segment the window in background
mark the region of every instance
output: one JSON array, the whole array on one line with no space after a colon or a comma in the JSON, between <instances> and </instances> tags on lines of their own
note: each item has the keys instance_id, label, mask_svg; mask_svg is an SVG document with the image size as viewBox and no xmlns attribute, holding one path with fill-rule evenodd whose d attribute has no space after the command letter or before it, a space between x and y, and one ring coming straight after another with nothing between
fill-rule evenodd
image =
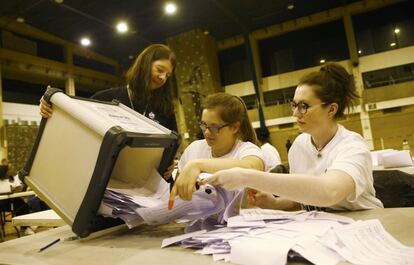
<instances>
[{"instance_id":1,"label":"window in background","mask_svg":"<svg viewBox=\"0 0 414 265\"><path fill-rule=\"evenodd\" d=\"M74 65L86 68L95 70L97 71L106 73L114 75L116 74L116 70L115 67L101 62L81 56L75 55L73 55L73 63Z\"/></svg>"},{"instance_id":2,"label":"window in background","mask_svg":"<svg viewBox=\"0 0 414 265\"><path fill-rule=\"evenodd\" d=\"M406 82L414 80L414 63L408 64L372 71L362 73L362 76L364 84L364 89L368 89L385 86Z\"/></svg>"},{"instance_id":3,"label":"window in background","mask_svg":"<svg viewBox=\"0 0 414 265\"><path fill-rule=\"evenodd\" d=\"M413 15L414 9L414 1L406 1L401 3L400 3L370 12L353 16L353 24L355 32L359 56L362 56L414 45L414 19Z\"/></svg>"},{"instance_id":4,"label":"window in background","mask_svg":"<svg viewBox=\"0 0 414 265\"><path fill-rule=\"evenodd\" d=\"M64 50L63 46L56 44L44 41L38 40L36 40L38 49L38 56L41 57L57 61L64 62Z\"/></svg>"},{"instance_id":5,"label":"window in background","mask_svg":"<svg viewBox=\"0 0 414 265\"><path fill-rule=\"evenodd\" d=\"M272 90L264 92L264 96L265 106L279 105L288 103L293 99L296 86L292 86L294 87L283 88L283 89Z\"/></svg>"},{"instance_id":6,"label":"window in background","mask_svg":"<svg viewBox=\"0 0 414 265\"><path fill-rule=\"evenodd\" d=\"M336 21L288 33L278 36L260 41L259 46L263 76L270 76L315 66L321 64L321 60L330 61L338 61L348 59L349 55L344 26L342 20Z\"/></svg>"},{"instance_id":7,"label":"window in background","mask_svg":"<svg viewBox=\"0 0 414 265\"><path fill-rule=\"evenodd\" d=\"M252 109L256 108L256 101L257 103L256 99L256 95L254 94L250 94L252 95L241 96L241 97L245 103L247 108L248 109Z\"/></svg>"},{"instance_id":8,"label":"window in background","mask_svg":"<svg viewBox=\"0 0 414 265\"><path fill-rule=\"evenodd\" d=\"M221 81L222 86L224 86L251 80L251 73L249 69L246 53L244 45L240 45L235 47L220 51L219 54L219 61Z\"/></svg>"},{"instance_id":9,"label":"window in background","mask_svg":"<svg viewBox=\"0 0 414 265\"><path fill-rule=\"evenodd\" d=\"M3 101L6 102L26 104L38 105L40 99L43 95L46 90L46 85L30 83L22 81L13 80L2 78L3 96Z\"/></svg>"},{"instance_id":10,"label":"window in background","mask_svg":"<svg viewBox=\"0 0 414 265\"><path fill-rule=\"evenodd\" d=\"M40 57L62 62L64 61L64 51L63 46L56 44L33 38L9 31L3 30L1 32L1 47L12 50Z\"/></svg>"}]
</instances>

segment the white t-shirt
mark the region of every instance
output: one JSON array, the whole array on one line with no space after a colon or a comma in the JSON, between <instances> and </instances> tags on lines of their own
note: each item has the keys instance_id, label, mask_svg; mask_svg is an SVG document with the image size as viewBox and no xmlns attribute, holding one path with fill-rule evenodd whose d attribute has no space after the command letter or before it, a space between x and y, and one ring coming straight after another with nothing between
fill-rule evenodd
<instances>
[{"instance_id":1,"label":"white t-shirt","mask_svg":"<svg viewBox=\"0 0 414 265\"><path fill-rule=\"evenodd\" d=\"M181 157L178 163L178 168L180 172L189 161L196 159L213 159L211 147L207 144L206 140L198 140L193 142L186 148ZM237 140L232 149L232 150L223 156L219 157L214 157L214 159L241 159L248 156L255 156L261 159L265 165L265 168L267 168L261 149L256 145L250 142L244 142ZM243 192L242 190L230 191L219 189L222 191L219 193L223 196L224 200L228 202L224 210L217 215L217 222L220 223L227 220L228 217L238 214L238 210L234 208L242 198Z\"/></svg>"},{"instance_id":2,"label":"white t-shirt","mask_svg":"<svg viewBox=\"0 0 414 265\"><path fill-rule=\"evenodd\" d=\"M277 150L274 146L269 143L266 143L261 146L261 147L265 161L265 163L269 171L273 169L278 165L281 164L281 159L279 154Z\"/></svg>"},{"instance_id":3,"label":"white t-shirt","mask_svg":"<svg viewBox=\"0 0 414 265\"><path fill-rule=\"evenodd\" d=\"M339 124L337 132L331 141L319 152L315 148L311 141L311 135L304 133L298 136L292 145L288 153L290 173L306 174L318 176L323 176L328 170L340 170L346 173L352 177L355 183L355 191L344 200L328 208L336 210L355 210L364 209L383 208L381 201L375 197L375 190L373 186L372 165L371 157L368 146L362 137L356 133L348 130Z\"/></svg>"},{"instance_id":4,"label":"white t-shirt","mask_svg":"<svg viewBox=\"0 0 414 265\"><path fill-rule=\"evenodd\" d=\"M18 177L18 175L14 175L12 181L9 180L11 179L6 179L0 180L0 193L8 193L12 192L13 189L22 185L24 185L23 184Z\"/></svg>"},{"instance_id":5,"label":"white t-shirt","mask_svg":"<svg viewBox=\"0 0 414 265\"><path fill-rule=\"evenodd\" d=\"M193 142L186 148L181 157L178 164L178 169L181 171L188 162L195 159L209 159L213 158L211 148L207 143L206 140L198 140ZM265 164L266 169L268 168L262 152L260 148L256 145L250 142L243 142L238 139L231 151L223 156L219 157L213 157L220 159L241 159L248 156L256 156L262 160Z\"/></svg>"}]
</instances>

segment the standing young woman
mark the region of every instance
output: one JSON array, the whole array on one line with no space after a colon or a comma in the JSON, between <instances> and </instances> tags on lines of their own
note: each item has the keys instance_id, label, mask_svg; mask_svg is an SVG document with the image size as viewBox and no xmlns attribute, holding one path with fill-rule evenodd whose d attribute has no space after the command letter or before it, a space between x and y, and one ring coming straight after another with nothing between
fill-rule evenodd
<instances>
[{"instance_id":1,"label":"standing young woman","mask_svg":"<svg viewBox=\"0 0 414 265\"><path fill-rule=\"evenodd\" d=\"M103 90L96 93L91 98L104 101L111 101L114 99L118 100L123 104L129 107L166 127L171 130L177 131L177 126L172 104L171 90L167 80L173 73L176 63L175 55L168 46L160 44L152 44L146 48L138 55L134 63L127 72L126 77L126 86ZM47 118L52 115L52 106L42 98L40 101L40 112L41 116Z\"/></svg>"},{"instance_id":2,"label":"standing young woman","mask_svg":"<svg viewBox=\"0 0 414 265\"><path fill-rule=\"evenodd\" d=\"M105 101L111 101L115 99L147 117L159 123L170 130L177 131L177 125L172 103L172 92L169 85L168 79L173 73L176 63L176 59L174 54L167 45L160 44L152 44L146 48L138 55L134 63L127 72L126 77L126 85L121 87L111 88L97 92L90 98ZM40 113L42 117L47 118L51 117L53 110L51 104L47 103L42 97L40 101ZM163 175L170 176L174 168L174 164L172 164Z\"/></svg>"},{"instance_id":3,"label":"standing young woman","mask_svg":"<svg viewBox=\"0 0 414 265\"><path fill-rule=\"evenodd\" d=\"M242 187L249 187L260 191L251 198L251 202L260 207L286 210L304 208L308 209L324 207L334 210L352 210L382 208L382 203L375 196L375 191L373 186L372 165L370 153L367 144L359 134L349 131L337 123L336 119L344 115L344 109L352 107L354 101L358 96L355 89L353 77L339 64L328 63L317 72L310 73L301 79L295 93L292 103L292 110L302 134L297 137L290 149L289 158L290 174L275 174L239 168L220 171L204 181L208 183L221 186L230 190ZM272 195L281 196L276 198Z\"/></svg>"},{"instance_id":4,"label":"standing young woman","mask_svg":"<svg viewBox=\"0 0 414 265\"><path fill-rule=\"evenodd\" d=\"M180 173L170 194L170 201L169 208L172 208L176 195L185 200L191 200L192 194L195 190L195 184L201 172L213 173L223 169L235 167L248 168L258 170L265 170L264 158L261 150L256 144L257 139L247 114L247 110L245 105L241 98L225 93L216 93L208 96L203 104L203 109L200 127L203 133L205 139L192 142L184 151L178 164L179 171Z\"/></svg>"}]
</instances>

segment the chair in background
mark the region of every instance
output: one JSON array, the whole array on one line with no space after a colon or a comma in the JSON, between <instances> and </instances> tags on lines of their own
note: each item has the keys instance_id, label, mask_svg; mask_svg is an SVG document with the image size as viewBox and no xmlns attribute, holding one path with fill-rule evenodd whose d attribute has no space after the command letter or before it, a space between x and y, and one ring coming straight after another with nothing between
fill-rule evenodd
<instances>
[{"instance_id":1,"label":"chair in background","mask_svg":"<svg viewBox=\"0 0 414 265\"><path fill-rule=\"evenodd\" d=\"M289 165L287 164L280 164L278 165L269 172L273 173L289 173Z\"/></svg>"},{"instance_id":2,"label":"chair in background","mask_svg":"<svg viewBox=\"0 0 414 265\"><path fill-rule=\"evenodd\" d=\"M380 199L384 205L385 208L404 207L414 207L414 176L410 174L397 170L380 170L373 172L374 180L374 186L376 190L376 197Z\"/></svg>"}]
</instances>

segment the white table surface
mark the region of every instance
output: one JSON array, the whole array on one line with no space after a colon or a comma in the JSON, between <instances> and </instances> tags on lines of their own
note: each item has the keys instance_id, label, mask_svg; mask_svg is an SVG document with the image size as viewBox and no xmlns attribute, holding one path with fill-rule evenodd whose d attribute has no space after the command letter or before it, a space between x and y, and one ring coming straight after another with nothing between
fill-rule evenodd
<instances>
[{"instance_id":1,"label":"white table surface","mask_svg":"<svg viewBox=\"0 0 414 265\"><path fill-rule=\"evenodd\" d=\"M23 192L19 192L7 194L0 195L0 200L4 200L14 198L20 197L24 197L28 196L35 195L34 191L27 191Z\"/></svg>"},{"instance_id":2,"label":"white table surface","mask_svg":"<svg viewBox=\"0 0 414 265\"><path fill-rule=\"evenodd\" d=\"M53 210L47 210L45 211L37 212L29 214L17 216L12 218L12 224L15 226L51 226L53 227L58 226L62 226L66 224Z\"/></svg>"}]
</instances>

